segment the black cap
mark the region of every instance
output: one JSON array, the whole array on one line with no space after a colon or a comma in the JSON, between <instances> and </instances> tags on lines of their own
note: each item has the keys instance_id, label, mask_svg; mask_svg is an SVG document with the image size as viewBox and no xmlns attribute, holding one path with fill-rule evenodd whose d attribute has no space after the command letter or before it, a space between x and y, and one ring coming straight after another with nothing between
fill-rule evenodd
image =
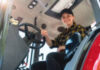
<instances>
[{"instance_id":1,"label":"black cap","mask_svg":"<svg viewBox=\"0 0 100 70\"><path fill-rule=\"evenodd\" d=\"M60 12L60 16L61 18L62 14L66 13L71 14L74 16L74 15L71 9L64 9Z\"/></svg>"}]
</instances>

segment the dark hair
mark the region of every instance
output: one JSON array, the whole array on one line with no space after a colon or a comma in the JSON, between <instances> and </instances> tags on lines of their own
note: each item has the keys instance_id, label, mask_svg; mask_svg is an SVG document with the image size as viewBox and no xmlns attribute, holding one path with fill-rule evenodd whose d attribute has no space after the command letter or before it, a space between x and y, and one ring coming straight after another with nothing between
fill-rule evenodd
<instances>
[{"instance_id":1,"label":"dark hair","mask_svg":"<svg viewBox=\"0 0 100 70\"><path fill-rule=\"evenodd\" d=\"M74 16L74 15L71 9L63 9L60 13L60 17L62 17L62 14L66 13L71 14Z\"/></svg>"}]
</instances>

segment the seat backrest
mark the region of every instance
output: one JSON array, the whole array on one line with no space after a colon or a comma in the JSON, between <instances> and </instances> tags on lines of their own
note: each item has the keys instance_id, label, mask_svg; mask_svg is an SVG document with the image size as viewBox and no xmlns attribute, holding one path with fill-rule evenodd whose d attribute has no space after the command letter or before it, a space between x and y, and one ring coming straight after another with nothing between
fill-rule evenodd
<instances>
[{"instance_id":1,"label":"seat backrest","mask_svg":"<svg viewBox=\"0 0 100 70\"><path fill-rule=\"evenodd\" d=\"M25 43L24 40L23 40L19 37L18 28L18 27L11 25L9 27L6 43L6 46L4 52L4 56L3 61L2 70L15 70L17 67L25 57L27 55L28 51L28 47Z\"/></svg>"},{"instance_id":2,"label":"seat backrest","mask_svg":"<svg viewBox=\"0 0 100 70\"><path fill-rule=\"evenodd\" d=\"M69 61L69 59L70 61L72 57L77 49L77 48L79 45L81 41L81 36L79 32L75 32L67 41L66 43L66 47L65 54L66 52L65 60Z\"/></svg>"},{"instance_id":3,"label":"seat backrest","mask_svg":"<svg viewBox=\"0 0 100 70\"><path fill-rule=\"evenodd\" d=\"M76 66L80 56L81 56L80 50L81 51L83 49L84 45L84 43L85 45L88 39L87 35L82 41L78 47L74 55L73 56L73 57L65 66L64 70L77 70L73 68L77 67Z\"/></svg>"}]
</instances>

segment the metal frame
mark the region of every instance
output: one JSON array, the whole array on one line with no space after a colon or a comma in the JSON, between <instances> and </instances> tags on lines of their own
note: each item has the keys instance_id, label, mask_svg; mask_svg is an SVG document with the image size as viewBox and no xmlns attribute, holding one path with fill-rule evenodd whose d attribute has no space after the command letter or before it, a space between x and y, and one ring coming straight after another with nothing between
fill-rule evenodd
<instances>
[{"instance_id":1,"label":"metal frame","mask_svg":"<svg viewBox=\"0 0 100 70\"><path fill-rule=\"evenodd\" d=\"M0 70L1 70L2 66L3 54L4 54L5 46L6 39L8 30L8 24L9 16L10 14L13 1L14 0L0 0L0 37L1 35L0 42Z\"/></svg>"},{"instance_id":2,"label":"metal frame","mask_svg":"<svg viewBox=\"0 0 100 70\"><path fill-rule=\"evenodd\" d=\"M94 13L95 19L97 24L100 23L100 0L90 0Z\"/></svg>"}]
</instances>

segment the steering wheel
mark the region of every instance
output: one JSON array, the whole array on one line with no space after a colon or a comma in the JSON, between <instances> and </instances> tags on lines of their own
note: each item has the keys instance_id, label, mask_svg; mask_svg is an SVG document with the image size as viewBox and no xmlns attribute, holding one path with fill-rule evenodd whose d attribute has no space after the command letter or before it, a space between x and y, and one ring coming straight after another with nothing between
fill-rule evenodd
<instances>
[{"instance_id":1,"label":"steering wheel","mask_svg":"<svg viewBox=\"0 0 100 70\"><path fill-rule=\"evenodd\" d=\"M19 24L19 30L25 32L25 38L26 36L28 40L31 40L32 38L32 46L29 46L34 49L39 49L43 47L45 43L45 39L41 34L41 30L35 25L34 25L27 23L21 23L23 24ZM34 34L34 32L30 32L28 28L29 27L30 27L36 31ZM21 29L22 26L24 26L24 29Z\"/></svg>"}]
</instances>

